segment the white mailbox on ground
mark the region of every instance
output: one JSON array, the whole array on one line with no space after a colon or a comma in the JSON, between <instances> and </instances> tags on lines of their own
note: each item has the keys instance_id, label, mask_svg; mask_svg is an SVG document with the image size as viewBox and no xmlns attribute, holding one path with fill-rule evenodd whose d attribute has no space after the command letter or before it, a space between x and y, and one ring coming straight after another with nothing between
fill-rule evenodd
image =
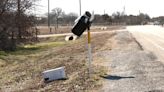
<instances>
[{"instance_id":1,"label":"white mailbox on ground","mask_svg":"<svg viewBox=\"0 0 164 92\"><path fill-rule=\"evenodd\" d=\"M62 79L66 79L66 76L64 67L59 67L59 68L48 70L47 70L42 73L43 75L44 80L45 82L49 82L55 80Z\"/></svg>"}]
</instances>

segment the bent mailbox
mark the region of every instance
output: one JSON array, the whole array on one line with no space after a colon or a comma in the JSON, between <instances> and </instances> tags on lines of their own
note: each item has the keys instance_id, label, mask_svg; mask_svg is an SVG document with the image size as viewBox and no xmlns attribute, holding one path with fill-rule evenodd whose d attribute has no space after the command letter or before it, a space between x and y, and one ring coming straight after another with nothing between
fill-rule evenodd
<instances>
[{"instance_id":1,"label":"bent mailbox","mask_svg":"<svg viewBox=\"0 0 164 92\"><path fill-rule=\"evenodd\" d=\"M68 36L66 36L65 40L67 41L72 40L76 40L76 38L80 37L84 32L86 29L90 30L90 27L92 22L94 18L94 15L87 11L86 11L84 15L83 15L77 19L76 18L75 23L71 31L72 31L73 34Z\"/></svg>"},{"instance_id":2,"label":"bent mailbox","mask_svg":"<svg viewBox=\"0 0 164 92\"><path fill-rule=\"evenodd\" d=\"M91 47L91 43L90 28L91 24L94 18L94 12L91 16L91 13L87 11L86 11L84 15L83 15L79 18L75 20L75 23L71 31L72 31L73 34L68 36L66 36L65 40L67 41L71 40L75 40L79 37L84 33L84 31L88 29L88 72L90 77L91 71L91 64L92 58Z\"/></svg>"}]
</instances>

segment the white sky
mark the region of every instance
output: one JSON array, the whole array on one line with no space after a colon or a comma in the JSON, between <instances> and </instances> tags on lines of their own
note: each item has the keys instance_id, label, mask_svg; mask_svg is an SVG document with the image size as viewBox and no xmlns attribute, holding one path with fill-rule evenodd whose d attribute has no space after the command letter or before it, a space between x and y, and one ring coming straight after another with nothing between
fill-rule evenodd
<instances>
[{"instance_id":1,"label":"white sky","mask_svg":"<svg viewBox=\"0 0 164 92\"><path fill-rule=\"evenodd\" d=\"M86 10L89 11L94 11L96 15L97 14L103 14L105 9L105 13L108 13L110 15L114 12L119 11L123 11L123 7L125 6L125 11L127 15L132 14L136 15L139 14L139 11L143 13L147 13L148 14L152 17L156 16L160 16L164 15L164 0L81 0L82 4L82 15ZM50 0L50 10L51 10L56 7L58 7L62 8L63 11L65 11L65 13L75 12L75 13L79 14L79 0ZM47 12L48 3L47 1L49 0L41 0L39 4L42 6L38 8L37 11L39 14L43 14Z\"/></svg>"}]
</instances>

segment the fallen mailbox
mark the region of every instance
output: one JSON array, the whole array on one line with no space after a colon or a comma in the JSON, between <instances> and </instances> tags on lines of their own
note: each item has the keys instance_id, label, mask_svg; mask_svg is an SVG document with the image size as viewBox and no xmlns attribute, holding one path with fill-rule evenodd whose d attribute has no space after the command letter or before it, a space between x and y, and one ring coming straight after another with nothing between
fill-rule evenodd
<instances>
[{"instance_id":1,"label":"fallen mailbox","mask_svg":"<svg viewBox=\"0 0 164 92\"><path fill-rule=\"evenodd\" d=\"M66 79L66 76L64 67L59 67L59 68L48 70L47 70L43 72L42 71L43 77L45 82L50 82L56 80L62 79Z\"/></svg>"}]
</instances>

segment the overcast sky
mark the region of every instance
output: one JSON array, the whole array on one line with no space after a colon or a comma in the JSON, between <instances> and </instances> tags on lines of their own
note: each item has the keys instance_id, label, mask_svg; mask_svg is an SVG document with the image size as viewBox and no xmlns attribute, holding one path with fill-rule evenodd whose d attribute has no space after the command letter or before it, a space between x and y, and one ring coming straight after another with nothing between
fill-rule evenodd
<instances>
[{"instance_id":1,"label":"overcast sky","mask_svg":"<svg viewBox=\"0 0 164 92\"><path fill-rule=\"evenodd\" d=\"M139 14L139 11L143 13L147 13L148 14L152 17L156 16L160 16L164 15L164 0L81 0L82 4L82 12L83 14L86 10L90 11L94 11L96 15L97 14L104 14L104 11L110 15L114 12L119 11L123 11L124 8L123 8L125 5L125 11L127 15L132 14L136 15ZM79 14L79 0L50 0L50 10L51 10L56 7L58 7L62 8L65 13L75 12L75 13ZM37 4L42 5L37 9L37 13L39 14L43 14L47 12L48 3L46 2L49 0L42 0Z\"/></svg>"}]
</instances>

